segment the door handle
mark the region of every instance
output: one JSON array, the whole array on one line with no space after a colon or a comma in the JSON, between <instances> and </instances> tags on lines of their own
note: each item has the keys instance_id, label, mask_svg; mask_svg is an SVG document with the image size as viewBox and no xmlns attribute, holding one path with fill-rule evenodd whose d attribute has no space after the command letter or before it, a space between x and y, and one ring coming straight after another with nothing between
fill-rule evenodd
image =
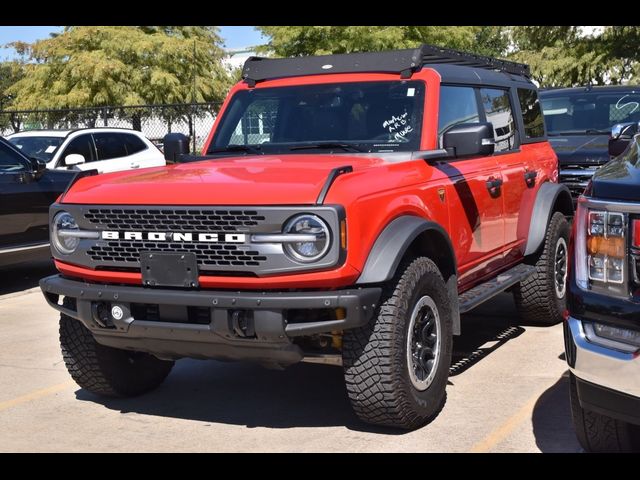
<instances>
[{"instance_id":1,"label":"door handle","mask_svg":"<svg viewBox=\"0 0 640 480\"><path fill-rule=\"evenodd\" d=\"M492 197L496 197L500 195L501 193L501 187L503 183L503 179L499 178L490 177L486 183L487 188L489 192Z\"/></svg>"},{"instance_id":2,"label":"door handle","mask_svg":"<svg viewBox=\"0 0 640 480\"><path fill-rule=\"evenodd\" d=\"M531 188L535 186L535 182L537 175L537 171L525 171L524 176L525 181L528 188Z\"/></svg>"}]
</instances>

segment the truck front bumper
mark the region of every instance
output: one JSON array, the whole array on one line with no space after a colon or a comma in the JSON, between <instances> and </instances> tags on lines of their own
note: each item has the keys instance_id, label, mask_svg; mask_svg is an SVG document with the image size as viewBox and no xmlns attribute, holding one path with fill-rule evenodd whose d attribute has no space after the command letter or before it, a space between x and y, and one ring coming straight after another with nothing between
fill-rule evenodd
<instances>
[{"instance_id":1,"label":"truck front bumper","mask_svg":"<svg viewBox=\"0 0 640 480\"><path fill-rule=\"evenodd\" d=\"M569 317L564 327L565 345L565 352L570 369L577 378L578 397L582 406L587 409L636 424L640 424L640 357L634 353L626 353L590 342L586 337L582 320Z\"/></svg>"},{"instance_id":2,"label":"truck front bumper","mask_svg":"<svg viewBox=\"0 0 640 480\"><path fill-rule=\"evenodd\" d=\"M380 298L381 288L360 288L348 290L304 292L241 292L169 289L87 283L83 281L56 275L40 280L40 286L48 303L57 310L82 322L92 333L99 343L116 348L148 352L162 358L209 358L229 360L245 360L278 365L288 365L301 361L304 356L302 349L292 341L296 337L335 332L365 325L371 318ZM333 310L341 309L340 319L291 323L288 313L292 311ZM60 304L60 296L76 300L65 305ZM151 318L143 312L153 312Z\"/></svg>"}]
</instances>

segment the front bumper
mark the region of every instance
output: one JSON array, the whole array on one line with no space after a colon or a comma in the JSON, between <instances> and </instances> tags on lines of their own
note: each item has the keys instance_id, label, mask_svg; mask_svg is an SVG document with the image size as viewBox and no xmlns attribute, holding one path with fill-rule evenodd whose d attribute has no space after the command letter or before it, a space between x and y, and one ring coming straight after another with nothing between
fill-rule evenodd
<instances>
[{"instance_id":1,"label":"front bumper","mask_svg":"<svg viewBox=\"0 0 640 480\"><path fill-rule=\"evenodd\" d=\"M636 354L623 352L591 343L586 337L582 321L573 317L569 317L565 326L565 350L568 363L572 371L579 379L601 387L635 397L640 397L640 359Z\"/></svg>"},{"instance_id":2,"label":"front bumper","mask_svg":"<svg viewBox=\"0 0 640 480\"><path fill-rule=\"evenodd\" d=\"M116 348L148 352L163 358L210 358L230 360L247 360L270 364L287 365L301 361L304 355L302 349L292 341L296 337L305 336L355 328L366 324L371 318L380 298L381 288L361 288L349 290L308 292L240 292L168 289L98 284L69 279L58 274L41 280L40 286L48 303L57 310L82 322L92 333L99 343ZM288 322L287 313L292 310L334 310L340 308L345 309L344 319L293 323ZM153 307L161 317L150 321L144 318L133 318L140 305ZM236 311L248 318L250 335L239 335ZM61 296L75 299L75 309L58 304ZM104 312L111 312L115 306L120 307L121 319L110 316L105 324ZM190 309L197 309L198 323L190 322Z\"/></svg>"}]
</instances>

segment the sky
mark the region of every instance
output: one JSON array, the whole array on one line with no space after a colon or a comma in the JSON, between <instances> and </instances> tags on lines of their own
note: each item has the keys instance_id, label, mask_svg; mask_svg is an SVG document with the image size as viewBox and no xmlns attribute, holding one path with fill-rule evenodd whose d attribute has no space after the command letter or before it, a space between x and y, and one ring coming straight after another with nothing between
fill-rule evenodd
<instances>
[{"instance_id":1,"label":"sky","mask_svg":"<svg viewBox=\"0 0 640 480\"><path fill-rule=\"evenodd\" d=\"M49 34L53 32L61 32L62 26L0 26L0 60L4 60L12 58L15 54L13 49L3 48L5 44L15 41L19 41L32 42L39 39L48 38ZM251 26L220 26L220 33L224 41L225 47L233 49L256 45L265 42L260 33Z\"/></svg>"}]
</instances>

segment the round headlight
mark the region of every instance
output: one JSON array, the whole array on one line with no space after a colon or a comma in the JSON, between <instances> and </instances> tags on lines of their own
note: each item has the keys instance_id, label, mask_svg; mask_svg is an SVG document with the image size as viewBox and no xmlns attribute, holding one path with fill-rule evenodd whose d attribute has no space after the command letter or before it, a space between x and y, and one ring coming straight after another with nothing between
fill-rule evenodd
<instances>
[{"instance_id":1,"label":"round headlight","mask_svg":"<svg viewBox=\"0 0 640 480\"><path fill-rule=\"evenodd\" d=\"M293 260L304 263L308 263L316 261L323 257L329 249L330 245L330 232L328 227L324 221L319 217L315 215L306 214L294 217L288 221L284 228L284 233L289 234L300 234L315 235L315 241L284 243L284 250Z\"/></svg>"},{"instance_id":2,"label":"round headlight","mask_svg":"<svg viewBox=\"0 0 640 480\"><path fill-rule=\"evenodd\" d=\"M61 211L54 217L52 229L52 240L56 249L63 254L71 254L76 250L80 242L78 237L66 234L71 231L78 231L79 228L73 216L67 212Z\"/></svg>"}]
</instances>

